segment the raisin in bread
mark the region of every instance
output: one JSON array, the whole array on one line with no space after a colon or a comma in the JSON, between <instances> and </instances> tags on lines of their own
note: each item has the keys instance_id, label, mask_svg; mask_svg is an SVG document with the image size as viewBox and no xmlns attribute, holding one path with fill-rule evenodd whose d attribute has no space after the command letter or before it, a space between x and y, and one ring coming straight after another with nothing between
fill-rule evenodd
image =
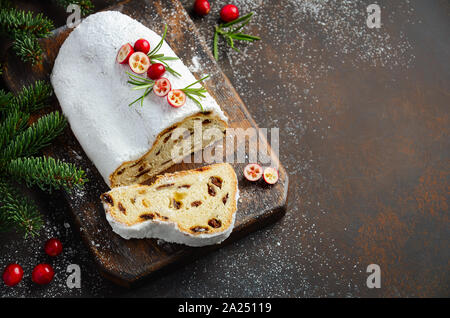
<instances>
[{"instance_id":1,"label":"raisin in bread","mask_svg":"<svg viewBox=\"0 0 450 318\"><path fill-rule=\"evenodd\" d=\"M181 147L180 158L223 138L227 124L227 118L211 95L207 93L206 97L202 99L203 111L189 98L181 108L172 108L165 99L151 93L144 98L143 107L139 103L129 106L130 102L141 96L142 92L131 89L126 72L131 72L128 66L116 63L116 56L120 47L127 42L133 44L137 39L144 38L148 40L152 49L157 45L161 37L137 21L124 14L113 11L106 11L91 15L72 31L61 47L52 72L51 80L55 93L75 135L86 153L110 187L141 183L173 165L171 150L182 141L189 142L194 140L194 129L198 126L201 131L212 128L206 139L197 138L186 147ZM180 60L167 61L182 77L176 77L166 71L165 76L170 80L173 88L183 88L197 80ZM171 48L164 42L159 52L166 56L177 57ZM180 136L173 134L178 127L185 129L187 133Z\"/></svg>"},{"instance_id":2,"label":"raisin in bread","mask_svg":"<svg viewBox=\"0 0 450 318\"><path fill-rule=\"evenodd\" d=\"M230 234L234 226L238 195L237 177L231 165L223 163L161 176L151 185L133 185L114 188L110 191L101 195L107 218L114 232L127 239L132 238L158 238L170 242L185 244L191 246L201 246L219 243L226 239Z\"/></svg>"}]
</instances>

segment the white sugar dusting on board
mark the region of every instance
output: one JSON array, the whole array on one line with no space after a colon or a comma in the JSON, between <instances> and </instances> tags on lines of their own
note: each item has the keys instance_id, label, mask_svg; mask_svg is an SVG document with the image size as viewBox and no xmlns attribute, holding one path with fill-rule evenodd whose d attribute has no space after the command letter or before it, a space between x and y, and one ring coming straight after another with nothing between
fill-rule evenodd
<instances>
[{"instance_id":1,"label":"white sugar dusting on board","mask_svg":"<svg viewBox=\"0 0 450 318\"><path fill-rule=\"evenodd\" d=\"M189 70L192 72L197 72L201 71L202 67L200 63L199 58L198 56L194 56L192 59L191 64L191 66L189 66Z\"/></svg>"}]
</instances>

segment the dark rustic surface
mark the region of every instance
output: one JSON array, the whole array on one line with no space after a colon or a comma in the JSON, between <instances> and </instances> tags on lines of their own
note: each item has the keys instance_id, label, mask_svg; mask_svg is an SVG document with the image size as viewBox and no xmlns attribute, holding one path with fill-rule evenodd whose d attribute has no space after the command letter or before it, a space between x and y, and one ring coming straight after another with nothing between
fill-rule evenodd
<instances>
[{"instance_id":1,"label":"dark rustic surface","mask_svg":"<svg viewBox=\"0 0 450 318\"><path fill-rule=\"evenodd\" d=\"M225 245L281 218L286 213L288 182L286 171L278 162L277 154L272 154L272 164L278 167L279 181L273 186L264 185L264 182L253 183L246 181L242 171L247 163L230 161L238 177L240 195L235 225L232 234L222 245L216 245L199 248L191 248L183 245L164 243L157 239L135 240L126 240L114 233L105 218L103 206L99 198L101 194L109 190L103 179L94 166L89 160L69 128L43 153L64 161L76 164L86 169L86 176L89 181L83 189L67 193L66 197L75 226L81 235L86 246L91 252L103 276L122 286L129 287L134 286L167 270L186 263L199 256ZM257 129L246 108L227 78L218 67L204 42L198 41L200 37L192 21L178 0L153 1L148 3L135 0L121 3L109 8L126 14L143 23L151 29L162 34L164 24L168 25L168 34L166 40L178 56L182 58L189 68L203 66L193 73L199 78L209 73L210 77L204 85L229 117L228 127L246 129L251 127ZM60 47L73 29L61 28L40 43L44 51L42 65L35 67L21 63L17 56L9 49L4 64L4 80L8 88L14 92L19 92L21 87L43 79L48 80ZM207 163L179 163L164 172L183 171L203 167ZM264 149L270 148L264 139L259 143L264 145ZM55 97L53 108L60 109ZM248 147L258 147L255 140ZM151 183L155 178L151 178L143 183ZM229 153L224 145L223 154Z\"/></svg>"},{"instance_id":2,"label":"dark rustic surface","mask_svg":"<svg viewBox=\"0 0 450 318\"><path fill-rule=\"evenodd\" d=\"M265 1L235 0L244 11L254 10L256 15L249 32L263 36L263 41L244 48L245 56L223 49L220 64L261 127L280 127L280 158L287 168L291 183L288 213L280 222L209 255L185 267L134 290L123 290L102 279L75 232L62 225L69 221L59 195L41 197L42 210L47 212L47 225L40 239L25 242L14 236L2 236L0 263L19 261L29 271L37 261L46 260L40 247L47 236L58 235L68 247L63 257L54 262L58 273L55 284L44 289L34 288L27 279L16 289L0 288L0 294L6 296L120 296L449 296L449 230L448 224L450 147L449 143L450 57L449 1L378 1L382 8L382 29L370 30L365 27L366 7L371 1L282 1ZM70 263L80 263L84 278L81 290L70 290L65 287L65 267ZM214 1L211 14L205 19L194 19L197 27L208 42L220 8L226 1ZM380 264L382 272L382 288L377 290L367 289L365 268L372 263ZM63 24L64 11L51 10ZM191 1L186 0L182 3L189 9Z\"/></svg>"}]
</instances>

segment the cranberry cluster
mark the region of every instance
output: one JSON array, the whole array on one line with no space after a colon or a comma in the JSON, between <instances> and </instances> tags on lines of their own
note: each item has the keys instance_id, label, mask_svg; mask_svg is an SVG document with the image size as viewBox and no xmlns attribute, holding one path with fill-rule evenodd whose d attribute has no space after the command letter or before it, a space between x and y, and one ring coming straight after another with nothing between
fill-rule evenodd
<instances>
[{"instance_id":1,"label":"cranberry cluster","mask_svg":"<svg viewBox=\"0 0 450 318\"><path fill-rule=\"evenodd\" d=\"M226 4L228 5L223 6L220 12L220 16L223 21L226 22L230 22L238 18L239 16L239 12L238 8L234 5L230 4ZM210 4L208 0L196 0L194 3L194 10L198 15L203 16L207 15L210 11Z\"/></svg>"},{"instance_id":2,"label":"cranberry cluster","mask_svg":"<svg viewBox=\"0 0 450 318\"><path fill-rule=\"evenodd\" d=\"M51 265L45 263L41 263L34 267L32 274L32 281L37 284L41 285L45 285L51 282L54 276L54 271ZM2 276L5 285L10 286L14 286L20 283L23 277L24 273L23 268L18 264L13 263L8 265L5 269ZM62 253L63 248L61 243L59 239L55 238L50 238L46 243L44 247L46 254L50 256L55 257Z\"/></svg>"},{"instance_id":3,"label":"cranberry cluster","mask_svg":"<svg viewBox=\"0 0 450 318\"><path fill-rule=\"evenodd\" d=\"M150 59L147 54L150 50L150 46L149 42L145 39L140 38L135 42L134 47L129 43L124 44L119 50L117 57L117 62L121 64L125 64L127 63L132 71L137 74L143 74L147 72L148 77L155 80L161 77L166 71L165 66L161 63L153 63L152 65Z\"/></svg>"}]
</instances>

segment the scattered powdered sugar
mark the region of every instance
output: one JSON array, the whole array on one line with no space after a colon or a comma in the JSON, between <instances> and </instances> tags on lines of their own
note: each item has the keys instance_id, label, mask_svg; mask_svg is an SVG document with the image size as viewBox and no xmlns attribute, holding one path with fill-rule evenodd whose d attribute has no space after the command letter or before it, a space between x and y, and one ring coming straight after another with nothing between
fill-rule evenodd
<instances>
[{"instance_id":1,"label":"scattered powdered sugar","mask_svg":"<svg viewBox=\"0 0 450 318\"><path fill-rule=\"evenodd\" d=\"M385 10L381 5L381 20L382 24L380 29L375 28L369 29L366 23L367 15L366 7L371 3L348 0L311 0L307 1L289 1L289 5L292 9L293 15L297 20L299 26L305 23L318 26L317 30L324 39L324 45L327 50L335 53L337 58L343 55L355 55L354 66L357 67L360 61L372 66L380 66L391 68L397 66L408 67L415 57L410 53L411 45L402 30L396 32L389 26L395 23L411 23L412 21L404 17L400 19L400 15L412 16L414 9L409 5L409 1L400 1L395 10ZM302 33L308 37L307 31Z\"/></svg>"},{"instance_id":2,"label":"scattered powdered sugar","mask_svg":"<svg viewBox=\"0 0 450 318\"><path fill-rule=\"evenodd\" d=\"M365 269L354 256L344 254L335 238L323 224L328 214L326 206L317 198L310 198L304 194L313 191L315 186L326 188L326 180L315 167L320 160L302 140L306 133L320 140L327 138L332 126L316 108L324 101L319 98L321 86L338 70L349 69L365 71L378 67L393 71L410 68L415 60L406 30L409 25L421 22L415 20L415 12L409 1L400 1L390 4L388 9L381 4L381 29L369 29L366 24L368 1L330 0L289 0L273 6L277 13L273 14L271 5L263 1L238 0L230 2L239 7L241 15L254 11L252 22L243 30L247 33L259 35L263 40L252 43L236 44L242 53L237 53L221 42L219 46L219 64L228 76L260 127L280 127L280 159L289 173L291 190L287 215L276 224L253 234L189 266L187 270L180 274L183 278L182 285L187 287L180 296L196 295L221 297L226 296L279 296L283 297L302 296L352 296L360 294ZM210 48L218 13L226 1L216 1L209 16L195 22ZM344 225L342 231L347 231L350 225ZM191 4L186 0L182 3L187 7Z\"/></svg>"},{"instance_id":3,"label":"scattered powdered sugar","mask_svg":"<svg viewBox=\"0 0 450 318\"><path fill-rule=\"evenodd\" d=\"M192 57L191 66L189 66L189 70L192 72L198 72L202 70L202 66L200 64L199 57L197 56Z\"/></svg>"},{"instance_id":4,"label":"scattered powdered sugar","mask_svg":"<svg viewBox=\"0 0 450 318\"><path fill-rule=\"evenodd\" d=\"M364 70L377 67L393 70L412 67L414 59L405 28L414 22L414 11L409 1L397 1L389 6L396 10L382 10L382 29L367 29L366 22L368 1L332 0L283 0L283 8L277 12L278 19L273 19L269 3L261 0L233 0L243 14L256 11L252 21L245 29L248 33L262 36L262 41L238 46L242 55L221 44L219 65L224 69L260 127L280 127L280 160L289 172L291 189L287 214L279 222L205 256L181 269L163 276L137 290L140 295L165 297L172 296L233 297L352 296L360 294L362 266L357 259L343 253L335 239L321 221L329 216L324 202L304 196L315 185L326 187L325 179L314 167L319 159L302 141L306 133L321 139L326 138L333 125L324 120L316 109L321 102L318 92L323 81L341 67ZM70 263L80 263L83 275L82 295L133 295L134 291L121 290L100 277L84 245L78 240L72 240L76 236L65 217L67 211L59 207L48 207L54 217L46 222L45 234L35 241L29 239L25 243L19 238L5 237L0 256L0 264L16 261L24 265L26 272L31 273L32 266L46 259L42 247L46 237L59 235L66 247L63 256L52 261L57 272L55 283L42 290L33 287L28 275L17 289L0 289L0 296L67 296L80 295L80 291L66 289L65 284L65 268ZM217 24L218 10L229 1L220 0L213 3L210 15L195 21L208 46L212 46L213 26ZM202 71L195 51L189 63L191 72ZM256 87L255 78L264 78L268 84ZM183 5L189 9L192 5L192 0L182 0ZM74 197L81 201L84 193L76 192ZM251 199L243 194L238 201ZM350 225L344 224L342 230L347 231ZM158 246L165 246L164 242L158 240ZM259 99L257 106L250 102ZM298 149L292 149L293 140ZM392 29L394 23L401 26Z\"/></svg>"}]
</instances>

